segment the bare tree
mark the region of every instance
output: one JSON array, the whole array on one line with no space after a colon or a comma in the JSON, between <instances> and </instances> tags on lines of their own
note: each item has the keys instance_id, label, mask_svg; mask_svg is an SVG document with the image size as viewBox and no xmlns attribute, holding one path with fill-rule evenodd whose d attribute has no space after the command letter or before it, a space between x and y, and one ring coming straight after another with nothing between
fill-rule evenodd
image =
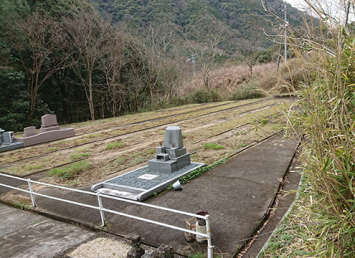
<instances>
[{"instance_id":1,"label":"bare tree","mask_svg":"<svg viewBox=\"0 0 355 258\"><path fill-rule=\"evenodd\" d=\"M218 20L214 17L208 17L204 17L198 20L192 30L185 34L186 41L197 62L200 64L204 83L205 88L210 88L210 81L212 74L212 69L218 55L220 55L222 51L217 46L226 38L227 34L226 30L223 24Z\"/></svg>"},{"instance_id":2,"label":"bare tree","mask_svg":"<svg viewBox=\"0 0 355 258\"><path fill-rule=\"evenodd\" d=\"M16 37L12 39L14 48L18 51L26 75L30 102L27 120L27 125L31 125L34 115L36 107L36 102L38 98L38 91L47 80L56 72L69 66L68 57L62 50L67 47L66 43L67 39L63 33L58 23L53 18L43 15L36 11L26 19L16 24L18 31L18 35L20 39Z\"/></svg>"},{"instance_id":3,"label":"bare tree","mask_svg":"<svg viewBox=\"0 0 355 258\"><path fill-rule=\"evenodd\" d=\"M109 108L111 112L114 117L121 112L123 102L126 95L126 91L125 86L120 83L120 79L121 69L124 65L123 44L122 40L117 31L112 34L103 50L104 54L103 59L99 60L98 65L99 69L104 73L105 79L106 84L104 90L108 96L109 102Z\"/></svg>"},{"instance_id":4,"label":"bare tree","mask_svg":"<svg viewBox=\"0 0 355 258\"><path fill-rule=\"evenodd\" d=\"M165 83L163 81L166 77L164 65L167 67L169 58L174 58L174 54L172 50L174 49L174 44L173 42L175 31L171 29L166 25L162 25L154 26L150 25L144 32L139 35L135 35L130 38L132 44L130 47L131 60L132 59L131 65L132 71L136 71L137 77L140 77L140 84L144 84L148 91L150 103L153 103L155 93L163 90L162 88L158 89L158 85Z\"/></svg>"},{"instance_id":5,"label":"bare tree","mask_svg":"<svg viewBox=\"0 0 355 258\"><path fill-rule=\"evenodd\" d=\"M93 84L93 73L97 70L100 59L104 56L106 49L105 47L108 43L113 31L109 22L103 20L98 13L93 7L89 7L79 11L78 14L73 17L68 17L63 21L64 27L68 34L71 42L75 48L75 52L73 52L72 57L75 61L75 65L73 66L75 73L79 76L85 91L89 106L91 119L95 120L93 92L94 85Z\"/></svg>"},{"instance_id":6,"label":"bare tree","mask_svg":"<svg viewBox=\"0 0 355 258\"><path fill-rule=\"evenodd\" d=\"M241 57L244 63L248 66L250 74L251 76L253 73L253 69L254 65L258 62L257 50L257 46L259 42L260 38L260 34L258 30L258 28L254 23L254 26L244 35L243 36L243 41L240 47L240 49Z\"/></svg>"}]
</instances>

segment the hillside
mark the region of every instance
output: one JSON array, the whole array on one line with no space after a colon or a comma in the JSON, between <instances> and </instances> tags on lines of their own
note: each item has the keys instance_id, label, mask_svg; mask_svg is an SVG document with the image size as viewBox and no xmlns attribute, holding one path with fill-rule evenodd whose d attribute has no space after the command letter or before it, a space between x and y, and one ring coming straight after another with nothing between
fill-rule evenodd
<instances>
[{"instance_id":1,"label":"hillside","mask_svg":"<svg viewBox=\"0 0 355 258\"><path fill-rule=\"evenodd\" d=\"M249 38L251 34L259 34L260 39L259 48L261 49L269 47L273 44L269 39L260 33L262 28L269 33L276 32L280 26L280 22L273 18L262 13L254 4L261 7L260 1L253 0L251 4L248 0L242 1L220 0L146 0L140 1L102 0L91 0L104 17L111 17L113 23L115 24L124 22L136 27L145 27L151 24L169 24L171 28L179 31L179 35L190 40L194 40L198 42L204 39L200 36L214 28L220 32L224 31L223 39L218 46L229 54L233 54L238 48L242 39ZM302 22L303 13L289 4L287 4L288 18L291 25L298 28ZM283 4L283 0L269 0L267 3L270 11L280 17L284 17L281 5Z\"/></svg>"}]
</instances>

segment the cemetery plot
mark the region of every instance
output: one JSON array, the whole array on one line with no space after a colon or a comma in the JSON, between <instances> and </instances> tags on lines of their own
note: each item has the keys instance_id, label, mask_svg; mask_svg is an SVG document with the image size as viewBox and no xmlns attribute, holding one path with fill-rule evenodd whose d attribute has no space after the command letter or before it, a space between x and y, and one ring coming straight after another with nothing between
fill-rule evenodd
<instances>
[{"instance_id":1,"label":"cemetery plot","mask_svg":"<svg viewBox=\"0 0 355 258\"><path fill-rule=\"evenodd\" d=\"M88 144L97 141L102 141L100 140L111 138L122 135L143 130L147 128L152 128L170 123L182 121L188 119L196 118L200 116L216 112L220 112L226 109L235 108L256 102L260 102L260 100L246 100L248 101L228 102L208 104L201 110L200 106L195 106L196 110L188 110L176 116L171 115L167 117L163 116L163 118L156 121L156 116L153 112L143 113L147 115L138 114L125 116L120 118L116 118L117 122L115 124L111 124L110 130L102 130L102 128L106 128L106 124L104 119L99 125L93 125L89 130L86 126L86 130L93 132L85 135L72 138L68 140L64 140L50 143L44 148L40 146L33 147L23 152L17 152L14 157L13 155L1 154L7 157L0 160L0 166L21 159L28 158L32 154L37 155L44 154L53 149L61 150L64 148L71 148L80 145ZM126 117L130 117L135 120L137 115L138 116L145 118L145 124L125 123L131 120ZM152 113L153 119L148 115ZM112 129L115 125L120 127ZM181 106L179 111L181 113ZM197 110L198 112L191 112Z\"/></svg>"},{"instance_id":2,"label":"cemetery plot","mask_svg":"<svg viewBox=\"0 0 355 258\"><path fill-rule=\"evenodd\" d=\"M155 156L155 149L163 140L166 126L172 121L168 118L164 118L159 121L146 122L145 124L132 126L122 129L128 135L118 135L105 140L101 140L75 147L79 140L86 139L105 138L109 132L100 131L77 138L59 141L44 145L27 148L0 154L1 167L0 171L22 176L41 172L40 176L43 181L64 185L79 186L86 186L127 172L138 166L145 166L148 160ZM267 99L262 101L258 100L227 103L222 110L222 106L203 111L199 111L195 113L183 114L173 118L173 125L179 125L183 131L183 141L191 154L191 161L210 164L225 157L234 152L279 130L278 125L271 122L255 132L254 123L270 118L278 109L285 108L279 99ZM33 156L43 153L40 157L15 162L20 158ZM56 169L64 170L54 173L50 172ZM286 104L290 106L291 101L287 99ZM182 120L175 124L174 119ZM182 112L183 110L181 106L177 111ZM223 109L232 107L232 109L224 110ZM211 115L211 112L220 111ZM52 150L54 153L45 153ZM205 105L195 106L199 108ZM138 114L143 118L144 114ZM151 118L146 115L145 119Z\"/></svg>"}]
</instances>

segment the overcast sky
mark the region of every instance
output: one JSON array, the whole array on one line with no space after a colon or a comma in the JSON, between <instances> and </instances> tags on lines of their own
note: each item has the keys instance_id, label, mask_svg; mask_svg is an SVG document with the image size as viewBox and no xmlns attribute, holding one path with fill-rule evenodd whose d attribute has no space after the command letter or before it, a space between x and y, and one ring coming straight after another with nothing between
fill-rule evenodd
<instances>
[{"instance_id":1,"label":"overcast sky","mask_svg":"<svg viewBox=\"0 0 355 258\"><path fill-rule=\"evenodd\" d=\"M341 21L344 17L345 12L340 12L340 1L338 0L319 0L319 2L321 2L325 12L326 12L332 16L337 18L341 17ZM306 10L308 10L308 6L306 5L305 1L301 0L286 0L286 2L290 3L292 6L297 8L303 11ZM351 17L350 15L350 20L354 20L354 15L352 15Z\"/></svg>"}]
</instances>

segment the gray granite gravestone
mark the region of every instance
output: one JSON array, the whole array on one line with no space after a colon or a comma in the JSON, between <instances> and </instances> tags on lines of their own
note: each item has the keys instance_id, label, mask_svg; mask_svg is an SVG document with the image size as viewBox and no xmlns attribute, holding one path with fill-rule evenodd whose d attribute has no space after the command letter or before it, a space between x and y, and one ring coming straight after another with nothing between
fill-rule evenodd
<instances>
[{"instance_id":1,"label":"gray granite gravestone","mask_svg":"<svg viewBox=\"0 0 355 258\"><path fill-rule=\"evenodd\" d=\"M22 142L18 142L15 140L13 131L6 132L2 129L0 127L0 152L1 152L18 148L23 147L23 143Z\"/></svg>"},{"instance_id":2,"label":"gray granite gravestone","mask_svg":"<svg viewBox=\"0 0 355 258\"><path fill-rule=\"evenodd\" d=\"M164 189L171 184L191 172L205 165L204 163L190 162L190 155L184 146L180 127L176 126L168 126L166 132L163 146L158 146L155 158L148 161L148 165L124 174L94 185L91 187L91 191L114 196L141 201Z\"/></svg>"},{"instance_id":3,"label":"gray granite gravestone","mask_svg":"<svg viewBox=\"0 0 355 258\"><path fill-rule=\"evenodd\" d=\"M186 152L186 148L183 146L183 142L181 130L180 126L167 126L165 134L165 138L163 146L157 147L157 154L154 159L148 160L148 169L152 171L157 171L163 173L171 173L184 167L191 163L190 158L190 154Z\"/></svg>"},{"instance_id":4,"label":"gray granite gravestone","mask_svg":"<svg viewBox=\"0 0 355 258\"><path fill-rule=\"evenodd\" d=\"M8 144L12 144L13 142L13 132L11 131L9 132L3 132L3 143L4 145Z\"/></svg>"},{"instance_id":5,"label":"gray granite gravestone","mask_svg":"<svg viewBox=\"0 0 355 258\"><path fill-rule=\"evenodd\" d=\"M0 147L2 145L3 141L3 133L6 131L0 128Z\"/></svg>"}]
</instances>

